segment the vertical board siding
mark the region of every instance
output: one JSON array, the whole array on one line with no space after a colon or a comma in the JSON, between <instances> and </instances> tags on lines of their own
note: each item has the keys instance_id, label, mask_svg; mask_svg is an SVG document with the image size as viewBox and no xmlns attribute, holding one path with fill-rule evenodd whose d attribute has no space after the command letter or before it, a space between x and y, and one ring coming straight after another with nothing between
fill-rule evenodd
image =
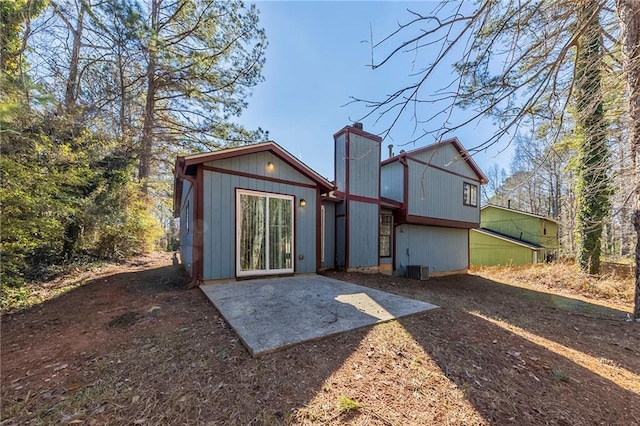
<instances>
[{"instance_id":1,"label":"vertical board siding","mask_svg":"<svg viewBox=\"0 0 640 426\"><path fill-rule=\"evenodd\" d=\"M479 198L476 207L467 206L463 204L463 183L467 182L478 186L478 197L480 193L480 186L479 182L441 171L413 161L408 161L409 170L408 175L409 184L408 191L409 202L408 200L409 215L413 215L478 223L480 219L480 202Z\"/></svg>"},{"instance_id":2,"label":"vertical board siding","mask_svg":"<svg viewBox=\"0 0 640 426\"><path fill-rule=\"evenodd\" d=\"M334 151L335 159L335 185L338 190L343 192L346 191L346 145L346 135L347 134L343 133L335 139L335 153Z\"/></svg>"},{"instance_id":3,"label":"vertical board siding","mask_svg":"<svg viewBox=\"0 0 640 426\"><path fill-rule=\"evenodd\" d=\"M335 221L336 231L336 241L335 266L340 267L345 267L346 265L346 224L346 216L338 216Z\"/></svg>"},{"instance_id":4,"label":"vertical board siding","mask_svg":"<svg viewBox=\"0 0 640 426\"><path fill-rule=\"evenodd\" d=\"M471 229L470 236L470 249L471 257L470 261L472 265L481 266L506 266L531 264L533 261L533 250L483 233ZM539 257L538 261L543 260Z\"/></svg>"},{"instance_id":5,"label":"vertical board siding","mask_svg":"<svg viewBox=\"0 0 640 426\"><path fill-rule=\"evenodd\" d=\"M459 229L412 225L405 224L396 227L396 250L395 254L396 268L404 268L408 265L416 265L429 266L430 273L438 273L462 270L468 268L468 231L464 229Z\"/></svg>"},{"instance_id":6,"label":"vertical board siding","mask_svg":"<svg viewBox=\"0 0 640 426\"><path fill-rule=\"evenodd\" d=\"M558 229L556 223L533 216L503 209L487 206L482 210L481 219L481 227L510 236L510 237L522 240L543 246L550 249L556 249L558 246L557 235ZM543 233L545 222L547 227L547 236Z\"/></svg>"},{"instance_id":7,"label":"vertical board siding","mask_svg":"<svg viewBox=\"0 0 640 426\"><path fill-rule=\"evenodd\" d=\"M214 167L237 171L257 175L270 177L283 180L306 184L314 184L311 180L298 172L298 171L272 153L267 151L230 158L218 160L205 163L205 166ZM272 170L268 169L267 165L270 161L274 166Z\"/></svg>"},{"instance_id":8,"label":"vertical board siding","mask_svg":"<svg viewBox=\"0 0 640 426\"><path fill-rule=\"evenodd\" d=\"M379 206L376 204L349 201L349 268L368 267L373 267L378 266L378 244Z\"/></svg>"},{"instance_id":9,"label":"vertical board siding","mask_svg":"<svg viewBox=\"0 0 640 426\"><path fill-rule=\"evenodd\" d=\"M294 219L295 239L294 243L295 273L311 273L316 271L316 197L317 193L315 189L239 176L223 174L217 172L205 171L204 177L203 272L203 280L235 278L236 252L235 240L236 230L236 189L246 189L264 192L290 195L294 195ZM234 166L241 167L243 171L247 170L243 162L238 162ZM305 199L307 203L304 208L299 205L299 199Z\"/></svg>"},{"instance_id":10,"label":"vertical board siding","mask_svg":"<svg viewBox=\"0 0 640 426\"><path fill-rule=\"evenodd\" d=\"M365 137L352 133L349 136L349 194L378 199L379 195L380 154L379 143Z\"/></svg>"},{"instance_id":11,"label":"vertical board siding","mask_svg":"<svg viewBox=\"0 0 640 426\"><path fill-rule=\"evenodd\" d=\"M449 144L445 144L426 151L413 154L410 156L416 159L445 169L454 173L462 175L473 180L478 180L477 176L473 170L465 160L460 155L453 145Z\"/></svg>"},{"instance_id":12,"label":"vertical board siding","mask_svg":"<svg viewBox=\"0 0 640 426\"><path fill-rule=\"evenodd\" d=\"M335 238L336 234L335 223L335 203L331 202L324 202L323 205L325 209L325 218L324 229L325 233L324 250L324 262L321 263L321 267L330 268L335 266L335 245L336 247Z\"/></svg>"},{"instance_id":13,"label":"vertical board siding","mask_svg":"<svg viewBox=\"0 0 640 426\"><path fill-rule=\"evenodd\" d=\"M400 202L404 202L403 197L404 196L403 189L404 181L403 170L403 166L398 160L381 167L381 177L380 175L381 183L381 196Z\"/></svg>"},{"instance_id":14,"label":"vertical board siding","mask_svg":"<svg viewBox=\"0 0 640 426\"><path fill-rule=\"evenodd\" d=\"M194 196L191 183L183 179L183 183L180 217L180 246L181 262L191 277L193 274L193 260L192 256L193 252L193 243L194 223L195 211L193 202ZM189 230L187 233L187 221L189 225Z\"/></svg>"}]
</instances>

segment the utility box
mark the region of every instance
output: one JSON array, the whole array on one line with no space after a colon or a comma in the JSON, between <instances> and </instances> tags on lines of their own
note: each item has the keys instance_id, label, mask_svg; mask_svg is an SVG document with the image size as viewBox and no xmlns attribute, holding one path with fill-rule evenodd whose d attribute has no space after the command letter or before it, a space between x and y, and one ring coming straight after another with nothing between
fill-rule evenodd
<instances>
[{"instance_id":1,"label":"utility box","mask_svg":"<svg viewBox=\"0 0 640 426\"><path fill-rule=\"evenodd\" d=\"M407 277L412 279L423 280L429 280L429 267L421 265L407 265Z\"/></svg>"}]
</instances>

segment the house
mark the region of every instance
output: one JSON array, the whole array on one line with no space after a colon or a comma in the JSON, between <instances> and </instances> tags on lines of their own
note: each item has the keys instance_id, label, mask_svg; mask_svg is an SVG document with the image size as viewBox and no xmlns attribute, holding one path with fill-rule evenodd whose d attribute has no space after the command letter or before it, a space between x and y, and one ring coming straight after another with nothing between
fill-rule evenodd
<instances>
[{"instance_id":1,"label":"house","mask_svg":"<svg viewBox=\"0 0 640 426\"><path fill-rule=\"evenodd\" d=\"M195 282L272 275L315 273L324 268L340 267L348 270L405 274L409 265L420 265L434 275L464 271L469 267L469 231L480 224L479 186L488 181L459 141L454 138L381 160L381 138L363 130L362 125L358 123L339 130L334 137L335 182L328 181L274 142L267 142L178 158L175 165L174 198L174 217L180 217L181 260Z\"/></svg>"},{"instance_id":2,"label":"house","mask_svg":"<svg viewBox=\"0 0 640 426\"><path fill-rule=\"evenodd\" d=\"M547 261L555 257L558 249L558 223L549 218L496 205L487 205L481 209L481 220L480 229L473 229L470 236L471 265L491 266L496 265L523 265Z\"/></svg>"}]
</instances>

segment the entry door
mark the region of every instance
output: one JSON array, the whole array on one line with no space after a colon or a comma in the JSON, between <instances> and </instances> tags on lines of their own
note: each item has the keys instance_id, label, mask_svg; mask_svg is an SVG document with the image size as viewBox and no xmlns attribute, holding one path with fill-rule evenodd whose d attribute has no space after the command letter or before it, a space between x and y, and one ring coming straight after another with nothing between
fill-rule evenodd
<instances>
[{"instance_id":1,"label":"entry door","mask_svg":"<svg viewBox=\"0 0 640 426\"><path fill-rule=\"evenodd\" d=\"M236 243L237 248L236 265L237 276L265 275L274 274L293 273L293 254L294 250L293 219L293 212L294 200L292 196L266 193L244 190L237 190Z\"/></svg>"}]
</instances>

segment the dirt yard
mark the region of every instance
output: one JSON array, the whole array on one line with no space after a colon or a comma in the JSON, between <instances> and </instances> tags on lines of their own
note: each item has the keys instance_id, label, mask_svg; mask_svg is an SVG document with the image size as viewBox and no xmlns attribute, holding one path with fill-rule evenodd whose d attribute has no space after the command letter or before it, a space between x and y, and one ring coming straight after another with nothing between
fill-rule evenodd
<instances>
[{"instance_id":1,"label":"dirt yard","mask_svg":"<svg viewBox=\"0 0 640 426\"><path fill-rule=\"evenodd\" d=\"M107 266L82 277L83 285L26 310L1 315L1 425L27 424L148 425L162 424L257 425L292 424L414 425L438 424L453 425L496 424L503 425L640 425L640 323L625 322L630 305L614 305L568 293L552 293L546 288L495 277L489 272L419 281L382 276L330 272L329 276L431 302L443 308L422 315L358 330L253 359L199 289L187 289L187 278L178 267L171 266L171 255L155 254L126 264ZM51 285L69 285L60 280Z\"/></svg>"}]
</instances>

